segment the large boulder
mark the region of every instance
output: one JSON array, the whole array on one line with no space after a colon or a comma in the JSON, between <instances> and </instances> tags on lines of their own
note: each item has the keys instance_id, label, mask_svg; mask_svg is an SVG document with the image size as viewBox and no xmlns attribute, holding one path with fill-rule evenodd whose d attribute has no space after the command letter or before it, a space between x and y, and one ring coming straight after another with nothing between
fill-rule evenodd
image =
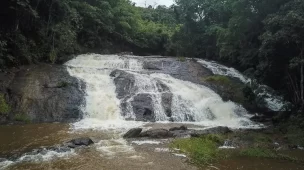
<instances>
[{"instance_id":1,"label":"large boulder","mask_svg":"<svg viewBox=\"0 0 304 170\"><path fill-rule=\"evenodd\" d=\"M88 146L93 144L95 143L91 140L93 139L87 138L76 138L78 139L74 139L68 142L67 145L69 148L74 148L82 146Z\"/></svg>"},{"instance_id":2,"label":"large boulder","mask_svg":"<svg viewBox=\"0 0 304 170\"><path fill-rule=\"evenodd\" d=\"M79 107L85 103L84 98L84 90L85 86L83 82L75 78L70 76L65 66L45 64L36 65L25 66L11 72L8 77L2 77L0 83L0 92L5 94L6 97L11 108L11 112L8 116L8 120L13 120L37 122L71 122L82 118L83 113Z\"/></svg>"},{"instance_id":3,"label":"large boulder","mask_svg":"<svg viewBox=\"0 0 304 170\"><path fill-rule=\"evenodd\" d=\"M169 131L165 129L152 129L141 133L140 136L141 137L156 138L168 138L173 137L173 133L172 133Z\"/></svg>"},{"instance_id":4,"label":"large boulder","mask_svg":"<svg viewBox=\"0 0 304 170\"><path fill-rule=\"evenodd\" d=\"M196 130L191 133L191 137L198 137L203 135L212 134L226 134L232 132L228 127L224 127L220 126L219 127L215 127L202 130Z\"/></svg>"},{"instance_id":5,"label":"large boulder","mask_svg":"<svg viewBox=\"0 0 304 170\"><path fill-rule=\"evenodd\" d=\"M139 121L148 121L152 122L155 121L155 117L153 105L152 100L149 94L139 94L135 96L134 95L133 101L131 101L132 106L133 108L133 112L134 112L136 116L136 120Z\"/></svg>"},{"instance_id":6,"label":"large boulder","mask_svg":"<svg viewBox=\"0 0 304 170\"><path fill-rule=\"evenodd\" d=\"M185 126L183 125L179 127L173 127L169 129L169 131L173 131L184 130L184 131L189 129Z\"/></svg>"},{"instance_id":7,"label":"large boulder","mask_svg":"<svg viewBox=\"0 0 304 170\"><path fill-rule=\"evenodd\" d=\"M134 129L130 129L126 134L124 134L123 138L132 138L139 137L140 133L142 132L142 128L132 128Z\"/></svg>"}]
</instances>

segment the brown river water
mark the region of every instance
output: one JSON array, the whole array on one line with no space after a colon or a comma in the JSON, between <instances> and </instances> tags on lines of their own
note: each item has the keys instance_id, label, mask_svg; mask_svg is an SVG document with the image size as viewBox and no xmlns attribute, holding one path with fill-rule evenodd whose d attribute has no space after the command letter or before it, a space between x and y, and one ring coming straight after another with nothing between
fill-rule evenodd
<instances>
[{"instance_id":1,"label":"brown river water","mask_svg":"<svg viewBox=\"0 0 304 170\"><path fill-rule=\"evenodd\" d=\"M13 164L6 167L2 167L2 169L17 170L81 170L140 170L148 169L154 170L190 170L195 169L216 170L220 169L225 170L304 170L303 165L287 161L270 160L266 159L244 158L232 158L221 161L213 165L202 167L196 167L188 162L188 158L184 157L180 155L176 155L168 150L168 145L171 140L151 140L143 142L141 141L123 140L121 137L122 132L114 130L102 131L87 130L85 131L71 131L69 124L63 124L55 123L53 124L36 124L24 125L0 126L0 158L31 151L32 149L57 145L78 137L91 137L95 144L87 148L78 149L71 153L64 156L40 161L25 161ZM158 124L149 124L148 127L168 128L174 125Z\"/></svg>"}]
</instances>

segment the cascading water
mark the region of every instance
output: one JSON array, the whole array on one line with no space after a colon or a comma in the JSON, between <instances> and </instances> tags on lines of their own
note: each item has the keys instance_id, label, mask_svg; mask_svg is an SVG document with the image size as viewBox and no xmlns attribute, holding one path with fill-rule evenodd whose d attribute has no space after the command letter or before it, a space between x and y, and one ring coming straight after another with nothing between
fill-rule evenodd
<instances>
[{"instance_id":1,"label":"cascading water","mask_svg":"<svg viewBox=\"0 0 304 170\"><path fill-rule=\"evenodd\" d=\"M246 111L243 107L236 104L232 102L223 102L220 96L210 89L202 85L195 84L190 82L179 80L174 78L169 75L161 74L155 73L157 74L151 74L150 76L161 81L169 87L173 95L172 108L172 116L175 121L180 122L189 121L193 121L201 123L205 125L212 125L210 126L223 125L233 127L249 126L251 123L248 118L249 118Z\"/></svg>"},{"instance_id":2,"label":"cascading water","mask_svg":"<svg viewBox=\"0 0 304 170\"><path fill-rule=\"evenodd\" d=\"M261 85L256 82L256 81L249 78L248 78L235 69L234 68L230 68L212 61L208 61L200 59L197 59L197 61L207 68L213 72L213 74L227 76L239 79L242 82L249 85L254 91L254 93L266 103L266 107L271 110L274 111L280 111L285 109L283 108L286 103L283 99L283 97L276 95L274 91L269 87L265 85Z\"/></svg>"},{"instance_id":3,"label":"cascading water","mask_svg":"<svg viewBox=\"0 0 304 170\"><path fill-rule=\"evenodd\" d=\"M115 128L119 127L126 128L130 128L130 126L138 126L139 122L129 121L124 121L124 119L134 119L136 116L131 104L137 94L148 94L151 99L156 122L161 121L168 122L168 120L172 120L176 122L194 122L203 125L217 125L235 127L252 127L252 122L250 121L246 111L243 107L231 102L224 102L219 95L207 87L189 82L176 79L167 74L150 72L143 69L142 57L131 57L112 55L106 55L89 54L85 55L81 55L66 63L70 74L82 80L86 83L86 104L83 109L86 117L81 121L74 124L74 128ZM133 75L135 79L134 86L134 93L127 101L127 109L123 111L128 113L123 114L120 106L122 101L118 99L115 90L114 78L110 76L111 72L115 70L123 70L128 73ZM161 102L162 94L165 92L160 90L158 82L160 82L167 86L172 94L172 103L171 108L172 112L171 119L166 113Z\"/></svg>"},{"instance_id":4,"label":"cascading water","mask_svg":"<svg viewBox=\"0 0 304 170\"><path fill-rule=\"evenodd\" d=\"M117 128L117 126L124 128L124 125L131 126L131 124L122 123L123 118L121 116L120 109L119 107L121 102L117 99L115 91L115 86L112 79L111 80L110 74L114 69L131 70L138 70L142 68L141 64L134 59L128 59L126 60L115 55L106 56L98 55L91 54L93 55L81 55L74 59L66 63L68 70L71 75L83 80L86 84L86 104L84 108L82 108L85 115L83 120L79 122L74 124L74 128L78 129L95 128Z\"/></svg>"}]
</instances>

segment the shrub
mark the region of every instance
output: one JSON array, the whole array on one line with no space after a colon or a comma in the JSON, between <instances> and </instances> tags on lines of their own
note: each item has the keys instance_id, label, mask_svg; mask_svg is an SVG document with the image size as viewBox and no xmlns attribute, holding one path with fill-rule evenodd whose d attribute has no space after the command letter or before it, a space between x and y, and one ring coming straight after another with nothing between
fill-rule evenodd
<instances>
[{"instance_id":1,"label":"shrub","mask_svg":"<svg viewBox=\"0 0 304 170\"><path fill-rule=\"evenodd\" d=\"M7 103L5 99L3 94L0 93L0 115L7 115L10 111L11 110L9 105Z\"/></svg>"},{"instance_id":2,"label":"shrub","mask_svg":"<svg viewBox=\"0 0 304 170\"><path fill-rule=\"evenodd\" d=\"M17 114L14 116L14 120L17 121L28 123L32 122L31 121L28 115L24 114Z\"/></svg>"},{"instance_id":3,"label":"shrub","mask_svg":"<svg viewBox=\"0 0 304 170\"><path fill-rule=\"evenodd\" d=\"M186 58L182 56L179 56L178 59L178 61L183 62L187 61L186 60Z\"/></svg>"},{"instance_id":4,"label":"shrub","mask_svg":"<svg viewBox=\"0 0 304 170\"><path fill-rule=\"evenodd\" d=\"M276 156L276 154L272 151L268 149L262 148L249 148L247 149L246 149L240 152L240 155L245 156L252 157L267 158L275 158Z\"/></svg>"}]
</instances>

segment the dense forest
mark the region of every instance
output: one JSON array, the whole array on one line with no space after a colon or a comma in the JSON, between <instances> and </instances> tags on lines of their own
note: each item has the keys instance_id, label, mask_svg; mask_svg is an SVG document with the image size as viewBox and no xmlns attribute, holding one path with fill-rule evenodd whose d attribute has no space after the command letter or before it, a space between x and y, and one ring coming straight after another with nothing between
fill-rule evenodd
<instances>
[{"instance_id":1,"label":"dense forest","mask_svg":"<svg viewBox=\"0 0 304 170\"><path fill-rule=\"evenodd\" d=\"M269 85L285 96L287 100L291 101L297 109L303 110L304 102L304 0L176 0L176 4L169 7L162 6L142 8L128 0L1 0L0 5L0 69L40 62L61 63L67 61L74 54L89 52L112 53L123 51L132 51L136 54L143 55L156 54L183 57L190 57L203 58L215 60L237 68L251 77L255 77L260 81Z\"/></svg>"}]
</instances>

